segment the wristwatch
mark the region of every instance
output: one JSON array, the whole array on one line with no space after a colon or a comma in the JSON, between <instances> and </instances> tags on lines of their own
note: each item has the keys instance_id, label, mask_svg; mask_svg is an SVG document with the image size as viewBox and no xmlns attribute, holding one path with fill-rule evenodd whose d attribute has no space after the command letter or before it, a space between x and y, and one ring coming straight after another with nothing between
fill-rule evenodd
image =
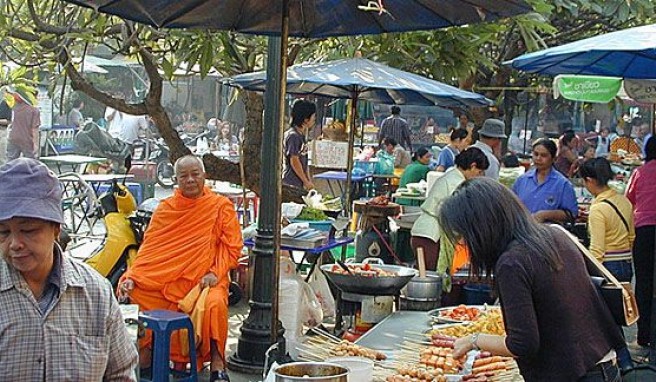
<instances>
[{"instance_id":1,"label":"wristwatch","mask_svg":"<svg viewBox=\"0 0 656 382\"><path fill-rule=\"evenodd\" d=\"M477 344L477 341L479 337L480 333L474 333L470 338L470 343L471 345L473 350L480 350L480 349Z\"/></svg>"}]
</instances>

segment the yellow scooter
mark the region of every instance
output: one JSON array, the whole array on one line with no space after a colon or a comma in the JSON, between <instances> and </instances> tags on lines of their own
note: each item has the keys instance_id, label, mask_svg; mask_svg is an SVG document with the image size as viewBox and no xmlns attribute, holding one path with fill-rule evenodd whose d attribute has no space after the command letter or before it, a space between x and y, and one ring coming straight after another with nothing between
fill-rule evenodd
<instances>
[{"instance_id":1,"label":"yellow scooter","mask_svg":"<svg viewBox=\"0 0 656 382\"><path fill-rule=\"evenodd\" d=\"M81 242L71 246L66 252L75 258L88 264L109 280L115 289L121 276L136 257L139 244L136 237L131 219L137 209L136 200L125 185L114 181L109 191L99 196L99 204L93 213L104 222L106 234L100 243L94 239Z\"/></svg>"}]
</instances>

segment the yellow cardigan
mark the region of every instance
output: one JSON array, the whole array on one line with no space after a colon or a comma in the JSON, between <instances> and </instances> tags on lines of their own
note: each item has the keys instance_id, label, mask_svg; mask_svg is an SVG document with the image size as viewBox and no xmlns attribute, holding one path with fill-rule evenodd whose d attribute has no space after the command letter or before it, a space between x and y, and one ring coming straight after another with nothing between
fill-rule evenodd
<instances>
[{"instance_id":1,"label":"yellow cardigan","mask_svg":"<svg viewBox=\"0 0 656 382\"><path fill-rule=\"evenodd\" d=\"M635 229L633 219L633 212L631 203L624 195L618 194L615 190L611 189L598 194L591 204L588 222L588 227L590 235L590 250L593 255L601 261L622 260L631 260L630 252L635 238ZM628 231L615 210L602 200L608 200L616 206L628 224Z\"/></svg>"}]
</instances>

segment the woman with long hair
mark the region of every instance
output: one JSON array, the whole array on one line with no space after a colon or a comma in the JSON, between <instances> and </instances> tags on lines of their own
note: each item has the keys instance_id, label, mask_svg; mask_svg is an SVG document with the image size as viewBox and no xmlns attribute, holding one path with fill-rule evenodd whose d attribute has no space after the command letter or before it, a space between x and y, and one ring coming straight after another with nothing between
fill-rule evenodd
<instances>
[{"instance_id":1,"label":"woman with long hair","mask_svg":"<svg viewBox=\"0 0 656 382\"><path fill-rule=\"evenodd\" d=\"M411 232L411 245L416 255L418 248L422 248L425 255L426 269L435 271L440 253L440 239L441 231L437 219L437 211L441 202L452 193L463 181L482 175L489 166L489 162L483 152L479 148L469 147L455 157L455 167L439 178L435 182L427 194L426 199L421 206L421 214L414 223Z\"/></svg>"},{"instance_id":2,"label":"woman with long hair","mask_svg":"<svg viewBox=\"0 0 656 382\"><path fill-rule=\"evenodd\" d=\"M650 342L652 307L652 300L654 272L654 260L656 253L656 137L650 137L645 145L645 163L634 171L630 178L626 192L627 197L633 205L635 225L635 240L633 244L633 262L635 266L635 277L636 299L640 313L640 317L637 324L638 328L637 341L639 345L648 346Z\"/></svg>"},{"instance_id":3,"label":"woman with long hair","mask_svg":"<svg viewBox=\"0 0 656 382\"><path fill-rule=\"evenodd\" d=\"M506 332L505 336L482 334L474 334L455 341L454 357L459 357L473 349L481 349L497 355L516 357L522 375L526 381L620 381L619 370L615 362L615 349L625 346L621 333L603 299L590 279L582 254L569 236L556 228L538 223L512 192L498 182L485 178L476 178L465 182L440 206L439 223L446 236L453 242L461 241L470 249L472 273L478 275L494 273L495 285L500 299Z\"/></svg>"},{"instance_id":4,"label":"woman with long hair","mask_svg":"<svg viewBox=\"0 0 656 382\"><path fill-rule=\"evenodd\" d=\"M578 214L578 205L573 186L567 178L553 167L557 151L556 144L549 139L543 138L533 142L532 150L533 168L518 178L512 188L515 193L533 215L538 222L571 222Z\"/></svg>"},{"instance_id":5,"label":"woman with long hair","mask_svg":"<svg viewBox=\"0 0 656 382\"><path fill-rule=\"evenodd\" d=\"M632 208L631 202L623 195L618 193L613 189L609 187L608 183L614 176L609 161L604 158L596 158L585 161L579 170L579 175L583 180L586 188L594 197L590 207L588 219L588 227L590 235L590 251L619 281L630 282L633 275L631 250L635 236Z\"/></svg>"},{"instance_id":6,"label":"woman with long hair","mask_svg":"<svg viewBox=\"0 0 656 382\"><path fill-rule=\"evenodd\" d=\"M450 131L450 143L438 154L436 171L443 172L455 165L455 158L460 152L469 146L471 142L471 138L468 131L463 128L455 128Z\"/></svg>"}]
</instances>

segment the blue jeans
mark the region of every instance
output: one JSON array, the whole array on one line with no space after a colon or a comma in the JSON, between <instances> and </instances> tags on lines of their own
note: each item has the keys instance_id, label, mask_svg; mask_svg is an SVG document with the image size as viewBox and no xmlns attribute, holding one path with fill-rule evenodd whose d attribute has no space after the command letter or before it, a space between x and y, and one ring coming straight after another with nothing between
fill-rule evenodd
<instances>
[{"instance_id":1,"label":"blue jeans","mask_svg":"<svg viewBox=\"0 0 656 382\"><path fill-rule=\"evenodd\" d=\"M621 374L619 369L617 365L610 361L595 366L594 368L587 372L585 376L584 376L577 381L581 382L618 382L622 381Z\"/></svg>"},{"instance_id":2,"label":"blue jeans","mask_svg":"<svg viewBox=\"0 0 656 382\"><path fill-rule=\"evenodd\" d=\"M631 282L633 276L633 272L632 261L628 260L619 260L615 261L606 261L602 263L620 282Z\"/></svg>"}]
</instances>

